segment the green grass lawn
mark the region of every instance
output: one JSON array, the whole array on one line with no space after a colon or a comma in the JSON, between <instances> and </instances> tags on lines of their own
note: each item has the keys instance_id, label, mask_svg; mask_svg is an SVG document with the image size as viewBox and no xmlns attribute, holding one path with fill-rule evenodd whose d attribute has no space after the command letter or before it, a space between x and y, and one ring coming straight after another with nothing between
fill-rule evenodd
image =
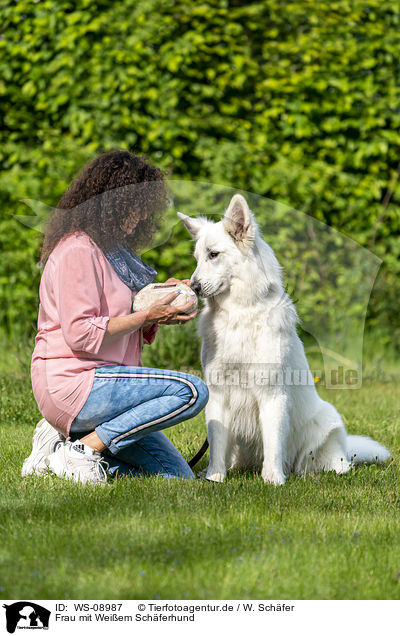
<instances>
[{"instance_id":1,"label":"green grass lawn","mask_svg":"<svg viewBox=\"0 0 400 636\"><path fill-rule=\"evenodd\" d=\"M323 396L333 402L344 416L349 431L371 435L388 446L395 457L385 465L353 468L347 476L323 474L316 477L290 478L285 486L277 488L264 484L258 474L232 474L223 485L196 480L185 482L153 478L116 480L106 487L72 484L57 478L19 477L23 460L30 452L33 428L39 416L30 388L29 377L7 377L3 375L0 379L1 416L0 437L0 598L61 599L69 598L120 599L226 599L243 598L266 599L394 599L400 598L399 385L397 376L365 381L362 390L320 391ZM200 446L204 437L204 417L200 416L171 430L171 439L188 459ZM207 465L205 458L197 469Z\"/></svg>"}]
</instances>

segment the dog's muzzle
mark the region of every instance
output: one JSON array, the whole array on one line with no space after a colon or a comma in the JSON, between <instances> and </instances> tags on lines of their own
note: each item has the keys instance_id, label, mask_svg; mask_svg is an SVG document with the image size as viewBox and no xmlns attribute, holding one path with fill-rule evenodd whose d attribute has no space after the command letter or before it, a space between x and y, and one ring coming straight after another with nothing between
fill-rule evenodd
<instances>
[{"instance_id":1,"label":"dog's muzzle","mask_svg":"<svg viewBox=\"0 0 400 636\"><path fill-rule=\"evenodd\" d=\"M193 280L190 284L191 289L195 292L197 296L199 296L201 291L201 283L196 280Z\"/></svg>"}]
</instances>

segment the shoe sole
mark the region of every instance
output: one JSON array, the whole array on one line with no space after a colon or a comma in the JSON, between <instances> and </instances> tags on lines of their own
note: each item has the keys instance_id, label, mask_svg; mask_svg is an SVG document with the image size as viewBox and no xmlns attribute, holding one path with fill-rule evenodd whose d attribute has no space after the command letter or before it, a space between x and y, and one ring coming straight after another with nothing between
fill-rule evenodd
<instances>
[{"instance_id":1,"label":"shoe sole","mask_svg":"<svg viewBox=\"0 0 400 636\"><path fill-rule=\"evenodd\" d=\"M44 462L45 456L43 453L42 459L38 462L37 457L41 447L41 438L47 436L43 429L45 420L43 418L38 425L38 430L36 430L33 436L32 445L33 446L32 451L28 458L25 459L21 472L22 477L32 474L39 475L43 475L47 472L47 468ZM42 447L48 444L42 443Z\"/></svg>"},{"instance_id":2,"label":"shoe sole","mask_svg":"<svg viewBox=\"0 0 400 636\"><path fill-rule=\"evenodd\" d=\"M79 475L75 475L71 472L65 469L65 467L60 460L57 455L53 454L50 456L45 458L44 460L47 470L55 474L56 476L78 483L86 484L89 483L93 485L100 485L105 486L108 482L106 481L94 481L87 479L83 480L79 478Z\"/></svg>"},{"instance_id":3,"label":"shoe sole","mask_svg":"<svg viewBox=\"0 0 400 636\"><path fill-rule=\"evenodd\" d=\"M45 457L44 455L41 461L40 459L40 463L34 462L33 458L29 457L24 461L23 466L21 472L21 476L35 475L42 476L47 473L47 468L44 462Z\"/></svg>"}]
</instances>

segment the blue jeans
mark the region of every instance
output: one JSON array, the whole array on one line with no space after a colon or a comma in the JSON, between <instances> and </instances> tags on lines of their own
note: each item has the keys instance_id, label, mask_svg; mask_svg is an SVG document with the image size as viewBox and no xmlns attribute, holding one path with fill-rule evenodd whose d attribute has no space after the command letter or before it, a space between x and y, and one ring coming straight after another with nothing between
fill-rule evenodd
<instances>
[{"instance_id":1,"label":"blue jeans","mask_svg":"<svg viewBox=\"0 0 400 636\"><path fill-rule=\"evenodd\" d=\"M136 477L144 473L183 478L193 477L193 473L184 458L162 432L161 430L193 417L203 409L208 399L208 388L199 377L180 372L142 367L118 366L104 366L96 369L93 387L86 402L71 424L70 434L72 439L77 439L95 430L98 436L107 448L102 454L109 465L110 475L123 474Z\"/></svg>"}]
</instances>

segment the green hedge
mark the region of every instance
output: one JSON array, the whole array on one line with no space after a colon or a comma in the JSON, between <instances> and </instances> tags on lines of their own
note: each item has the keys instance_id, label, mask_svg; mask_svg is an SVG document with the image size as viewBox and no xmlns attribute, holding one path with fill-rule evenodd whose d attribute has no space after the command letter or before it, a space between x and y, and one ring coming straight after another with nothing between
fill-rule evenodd
<instances>
[{"instance_id":1,"label":"green hedge","mask_svg":"<svg viewBox=\"0 0 400 636\"><path fill-rule=\"evenodd\" d=\"M266 0L251 2L212 0L207 2L132 0L122 2L46 0L36 3L25 0L5 3L0 9L0 112L2 124L0 136L0 325L11 335L32 331L36 319L39 234L19 223L13 216L30 214L22 199L37 199L53 206L77 170L98 152L117 147L147 154L155 163L169 171L171 177L208 181L255 192L303 211L336 228L372 250L384 261L371 299L368 321L382 341L400 346L400 185L396 181L388 208L383 210L382 201L394 181L400 158L400 83L399 79L400 7L388 0L341 0L317 3L312 0ZM153 256L162 276L190 272L193 267L186 235L180 227L175 243L156 250Z\"/></svg>"}]
</instances>

